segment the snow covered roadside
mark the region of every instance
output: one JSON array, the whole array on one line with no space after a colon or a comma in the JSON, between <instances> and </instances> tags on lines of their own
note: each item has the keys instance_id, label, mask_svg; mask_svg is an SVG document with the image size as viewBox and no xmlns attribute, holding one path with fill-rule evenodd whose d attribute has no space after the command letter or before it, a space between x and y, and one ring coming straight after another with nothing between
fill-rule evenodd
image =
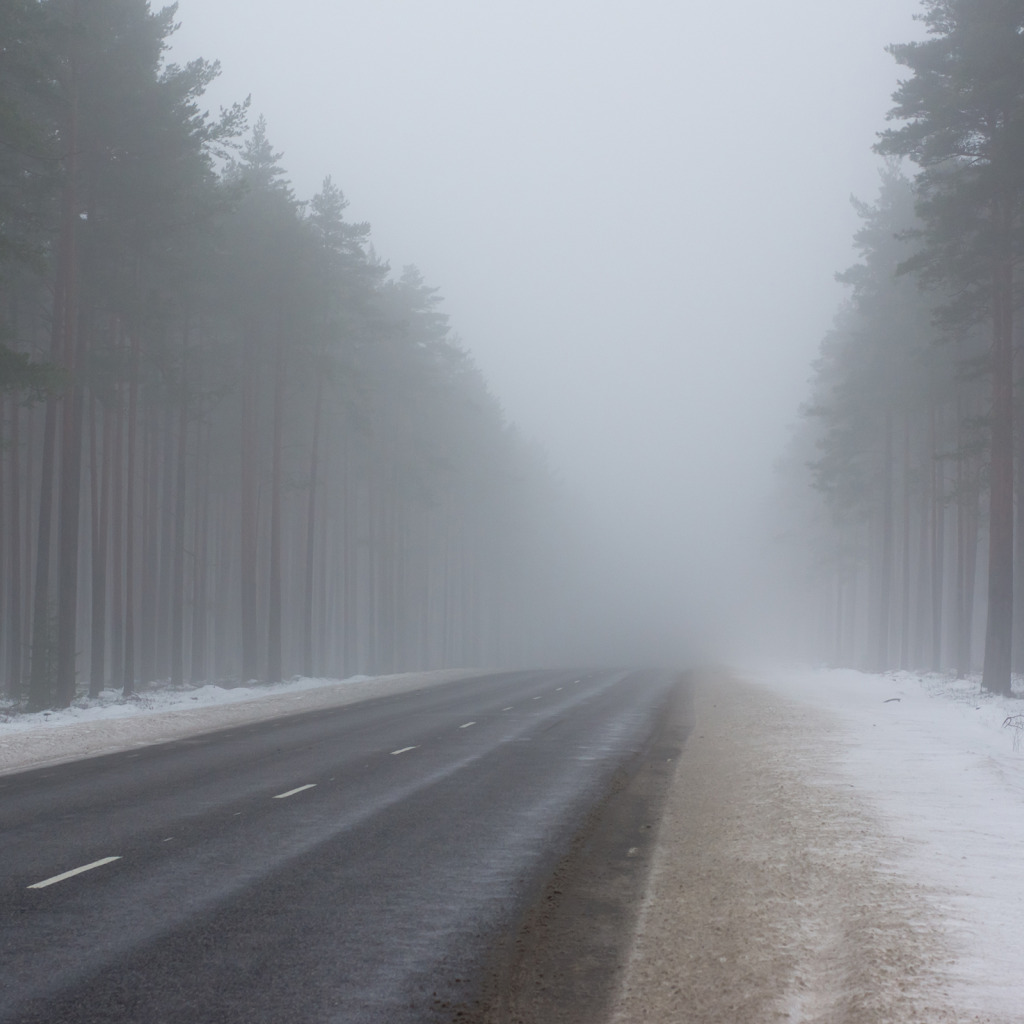
<instances>
[{"instance_id":1,"label":"snow covered roadside","mask_svg":"<svg viewBox=\"0 0 1024 1024\"><path fill-rule=\"evenodd\" d=\"M70 708L52 712L11 715L0 714L0 775L177 739L292 714L345 705L372 698L397 694L480 674L470 670L451 670L335 680L301 678L270 686L226 688L210 684L196 689L151 689L125 701L119 691L107 690L96 701L80 696Z\"/></svg>"},{"instance_id":2,"label":"snow covered roadside","mask_svg":"<svg viewBox=\"0 0 1024 1024\"><path fill-rule=\"evenodd\" d=\"M829 775L821 784L847 784L900 846L895 870L928 887L953 960L941 972L957 1019L1022 1020L1024 1004L1024 749L1020 731L1003 726L1008 717L1024 714L1024 701L1002 699L981 693L977 681L955 681L946 676L905 674L869 675L852 671L799 671L774 669L743 672L743 677L787 699L824 711L836 724Z\"/></svg>"}]
</instances>

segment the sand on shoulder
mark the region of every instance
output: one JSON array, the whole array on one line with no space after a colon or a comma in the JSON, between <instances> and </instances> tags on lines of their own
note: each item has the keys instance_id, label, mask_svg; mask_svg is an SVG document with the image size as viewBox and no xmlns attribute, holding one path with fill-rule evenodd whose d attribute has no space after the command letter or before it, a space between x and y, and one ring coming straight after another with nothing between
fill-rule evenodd
<instances>
[{"instance_id":1,"label":"sand on shoulder","mask_svg":"<svg viewBox=\"0 0 1024 1024\"><path fill-rule=\"evenodd\" d=\"M832 761L837 723L824 713L722 675L704 674L696 683L696 726L681 757L660 828L658 846L630 960L612 1018L615 1024L764 1024L768 1022L820 1022L824 1024L938 1024L969 1019L951 1010L943 975L952 958L937 907L942 896L901 869L903 840L887 834Z\"/></svg>"}]
</instances>

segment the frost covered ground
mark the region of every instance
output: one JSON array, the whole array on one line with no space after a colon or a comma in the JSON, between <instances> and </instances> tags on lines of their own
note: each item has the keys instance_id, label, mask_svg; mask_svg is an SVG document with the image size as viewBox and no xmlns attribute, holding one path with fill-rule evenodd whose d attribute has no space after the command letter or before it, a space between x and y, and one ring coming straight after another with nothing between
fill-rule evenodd
<instances>
[{"instance_id":1,"label":"frost covered ground","mask_svg":"<svg viewBox=\"0 0 1024 1024\"><path fill-rule=\"evenodd\" d=\"M977 682L908 674L866 675L856 671L759 670L699 677L695 689L696 726L684 749L659 833L657 854L632 956L620 992L615 1024L758 1024L769 1021L845 1024L1017 1024L1024 1019L1024 760L1019 733L1003 723L1024 711L1024 701L983 696Z\"/></svg>"},{"instance_id":2,"label":"frost covered ground","mask_svg":"<svg viewBox=\"0 0 1024 1024\"><path fill-rule=\"evenodd\" d=\"M951 956L946 978L957 1007L982 1019L1024 1020L1024 744L1024 700L999 698L982 692L977 680L956 680L947 676L904 673L869 675L852 671L769 671L743 673L745 677L789 698L823 710L839 721L834 750L836 765L890 833L904 840L897 868L930 885L945 927ZM1024 698L1024 686L1015 682L1015 694Z\"/></svg>"},{"instance_id":3,"label":"frost covered ground","mask_svg":"<svg viewBox=\"0 0 1024 1024\"><path fill-rule=\"evenodd\" d=\"M211 684L196 688L148 688L132 698L124 699L119 690L105 690L97 700L80 695L68 709L27 714L0 710L0 774L152 744L253 722L407 691L475 674L464 670L417 673L375 677L356 676L343 680L300 678L274 685L225 687Z\"/></svg>"}]
</instances>

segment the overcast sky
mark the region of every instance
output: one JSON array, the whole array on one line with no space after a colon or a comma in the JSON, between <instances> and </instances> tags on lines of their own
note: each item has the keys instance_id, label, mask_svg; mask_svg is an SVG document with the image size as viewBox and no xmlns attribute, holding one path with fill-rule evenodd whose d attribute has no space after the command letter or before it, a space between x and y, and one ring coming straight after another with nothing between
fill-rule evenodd
<instances>
[{"instance_id":1,"label":"overcast sky","mask_svg":"<svg viewBox=\"0 0 1024 1024\"><path fill-rule=\"evenodd\" d=\"M351 219L370 221L377 252L396 268L414 262L445 297L445 309L514 421L545 445L553 462L591 508L612 549L628 553L640 579L694 581L713 571L737 587L734 535L748 527L804 393L811 359L842 295L832 276L852 261L850 239L856 224L848 197L873 198L879 163L870 148L885 119L899 70L883 47L919 35L917 0L629 0L181 0L173 60L201 56L222 61L223 75L210 94L214 106L251 95L300 197L312 195L329 172L349 197Z\"/></svg>"}]
</instances>

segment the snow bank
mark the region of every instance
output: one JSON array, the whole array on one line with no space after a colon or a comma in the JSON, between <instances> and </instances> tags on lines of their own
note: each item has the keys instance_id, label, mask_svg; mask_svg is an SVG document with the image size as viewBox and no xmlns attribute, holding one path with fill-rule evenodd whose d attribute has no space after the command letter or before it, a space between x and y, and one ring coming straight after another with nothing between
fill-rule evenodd
<instances>
[{"instance_id":1,"label":"snow bank","mask_svg":"<svg viewBox=\"0 0 1024 1024\"><path fill-rule=\"evenodd\" d=\"M946 676L903 673L872 675L847 670L805 671L762 669L744 672L742 676L784 696L828 711L840 724L836 761L848 784L866 798L894 836L903 839L906 858L897 868L927 882L942 894L940 907L957 960L949 965L949 981L957 1001L973 1020L1020 1020L1024 1006L1024 770L1023 731L1003 724L1024 713L1023 702L982 693L977 680L957 681Z\"/></svg>"},{"instance_id":2,"label":"snow bank","mask_svg":"<svg viewBox=\"0 0 1024 1024\"><path fill-rule=\"evenodd\" d=\"M119 690L105 690L97 700L80 695L68 709L27 714L0 714L0 774L163 742L258 721L405 692L479 674L465 669L374 677L356 676L341 680L301 678L274 685L231 687L211 685L188 689L148 689L130 698L123 698Z\"/></svg>"}]
</instances>

